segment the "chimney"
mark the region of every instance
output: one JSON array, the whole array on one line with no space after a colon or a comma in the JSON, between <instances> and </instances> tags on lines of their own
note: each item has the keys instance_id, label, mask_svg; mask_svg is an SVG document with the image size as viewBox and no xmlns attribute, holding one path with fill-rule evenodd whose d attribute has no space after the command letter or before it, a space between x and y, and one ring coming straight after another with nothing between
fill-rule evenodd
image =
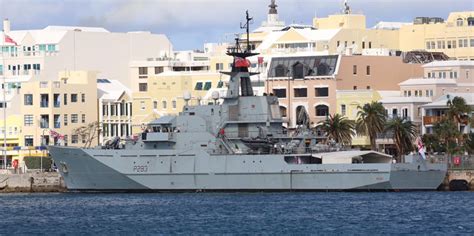
<instances>
[{"instance_id":1,"label":"chimney","mask_svg":"<svg viewBox=\"0 0 474 236\"><path fill-rule=\"evenodd\" d=\"M5 18L3 21L3 31L5 34L9 34L10 32L10 23L9 19Z\"/></svg>"}]
</instances>

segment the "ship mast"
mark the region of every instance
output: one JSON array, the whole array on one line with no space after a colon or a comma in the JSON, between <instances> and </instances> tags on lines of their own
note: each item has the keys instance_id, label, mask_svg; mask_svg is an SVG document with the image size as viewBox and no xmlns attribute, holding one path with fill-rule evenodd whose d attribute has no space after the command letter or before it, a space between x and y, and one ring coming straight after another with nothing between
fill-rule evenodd
<instances>
[{"instance_id":1,"label":"ship mast","mask_svg":"<svg viewBox=\"0 0 474 236\"><path fill-rule=\"evenodd\" d=\"M220 72L230 76L228 89L226 98L237 98L240 96L244 97L249 96L254 96L253 89L250 78L250 76L254 75L259 73L249 72L250 61L246 58L253 56L258 55L258 53L252 53L251 50L249 35L250 33L249 27L253 18L249 16L248 9L246 12L246 24L240 24L240 29L246 29L246 50L241 50L239 41L239 37L236 38L236 43L235 47L230 47L226 54L233 57L233 60L231 72Z\"/></svg>"}]
</instances>

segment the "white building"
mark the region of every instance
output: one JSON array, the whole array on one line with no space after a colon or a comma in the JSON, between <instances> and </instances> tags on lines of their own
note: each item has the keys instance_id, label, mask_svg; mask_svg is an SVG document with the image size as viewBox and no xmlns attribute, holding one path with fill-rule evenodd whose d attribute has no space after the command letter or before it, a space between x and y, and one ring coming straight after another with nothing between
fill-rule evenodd
<instances>
[{"instance_id":1,"label":"white building","mask_svg":"<svg viewBox=\"0 0 474 236\"><path fill-rule=\"evenodd\" d=\"M99 108L99 120L101 123L101 134L99 140L100 144L115 137L125 138L131 136L132 132L132 105L131 90L117 80L101 79L97 79L97 88Z\"/></svg>"},{"instance_id":2,"label":"white building","mask_svg":"<svg viewBox=\"0 0 474 236\"><path fill-rule=\"evenodd\" d=\"M64 26L49 26L43 29L33 30L10 30L10 20L4 20L2 38L6 35L15 42L0 41L1 50L0 59L2 63L0 70L5 76L10 87L17 83L27 81L36 76L43 80L55 79L59 71L76 70L99 71L102 78L115 78L126 86L131 86L128 70L130 61L141 60L151 57L171 55L172 51L172 45L166 36L161 34L153 34L149 32L134 32L120 33L110 32L103 28Z\"/></svg>"}]
</instances>

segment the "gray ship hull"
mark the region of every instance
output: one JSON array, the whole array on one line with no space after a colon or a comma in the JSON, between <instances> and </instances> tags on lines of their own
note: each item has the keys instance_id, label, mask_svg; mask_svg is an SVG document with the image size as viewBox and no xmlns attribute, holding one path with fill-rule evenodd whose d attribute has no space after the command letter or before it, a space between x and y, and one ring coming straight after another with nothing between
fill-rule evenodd
<instances>
[{"instance_id":1,"label":"gray ship hull","mask_svg":"<svg viewBox=\"0 0 474 236\"><path fill-rule=\"evenodd\" d=\"M50 147L50 152L62 175L69 190L76 191L251 191L330 191L344 190L365 191L377 190L381 191L400 190L435 190L442 182L446 174L446 164L411 163L335 164L300 164L296 165L285 162L284 155L211 155L201 150L177 154L173 152L150 150L114 150L84 149L65 147Z\"/></svg>"}]
</instances>

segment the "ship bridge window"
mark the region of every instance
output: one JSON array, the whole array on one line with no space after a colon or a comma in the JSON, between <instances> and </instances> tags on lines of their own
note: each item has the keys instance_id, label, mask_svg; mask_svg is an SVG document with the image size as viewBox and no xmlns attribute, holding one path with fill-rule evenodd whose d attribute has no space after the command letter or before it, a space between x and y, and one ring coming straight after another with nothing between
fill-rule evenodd
<instances>
[{"instance_id":1,"label":"ship bridge window","mask_svg":"<svg viewBox=\"0 0 474 236\"><path fill-rule=\"evenodd\" d=\"M203 88L203 83L201 82L197 82L195 88L195 90L202 90Z\"/></svg>"},{"instance_id":2,"label":"ship bridge window","mask_svg":"<svg viewBox=\"0 0 474 236\"><path fill-rule=\"evenodd\" d=\"M297 164L295 165L304 164L322 164L322 159L317 157L311 156L285 156L284 159L286 163L291 164Z\"/></svg>"},{"instance_id":3,"label":"ship bridge window","mask_svg":"<svg viewBox=\"0 0 474 236\"><path fill-rule=\"evenodd\" d=\"M204 86L204 89L202 90L206 90L206 91L211 89L212 85L212 82L206 82Z\"/></svg>"}]
</instances>

